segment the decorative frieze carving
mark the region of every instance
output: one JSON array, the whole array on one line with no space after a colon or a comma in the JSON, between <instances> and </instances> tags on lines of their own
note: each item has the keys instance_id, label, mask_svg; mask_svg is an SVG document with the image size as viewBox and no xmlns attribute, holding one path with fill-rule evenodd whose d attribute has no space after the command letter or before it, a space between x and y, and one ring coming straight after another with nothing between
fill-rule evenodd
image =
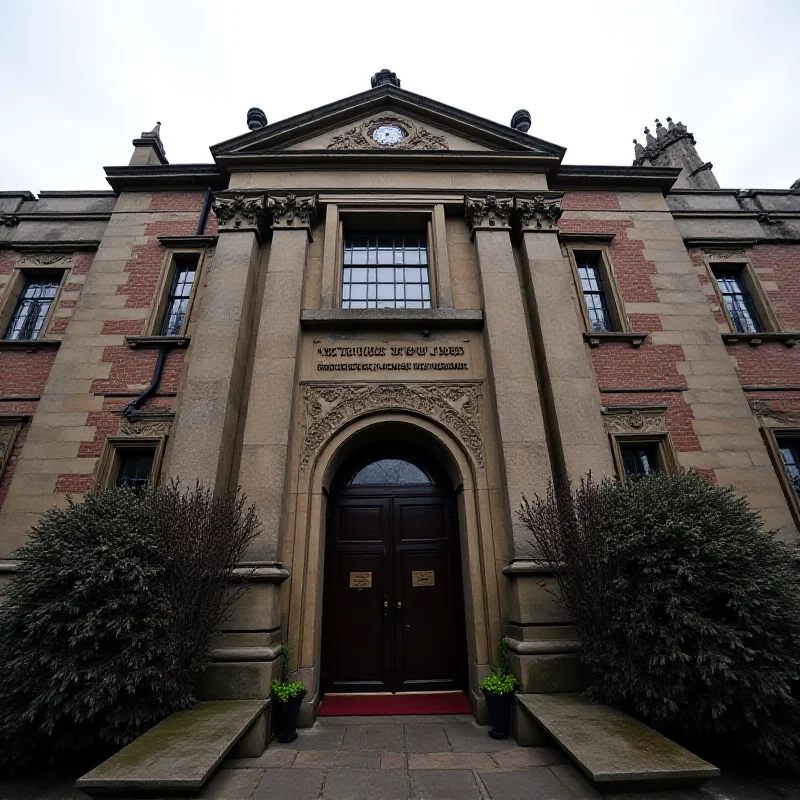
<instances>
[{"instance_id":1,"label":"decorative frieze carving","mask_svg":"<svg viewBox=\"0 0 800 800\"><path fill-rule=\"evenodd\" d=\"M264 195L249 196L242 194L235 194L231 197L217 195L212 205L212 209L218 218L220 231L231 230L245 230L254 229L259 230L263 225L266 219L265 200Z\"/></svg>"},{"instance_id":2,"label":"decorative frieze carving","mask_svg":"<svg viewBox=\"0 0 800 800\"><path fill-rule=\"evenodd\" d=\"M169 435L173 419L172 414L166 415L145 415L132 418L125 418L120 422L119 435L125 435L143 437L159 437Z\"/></svg>"},{"instance_id":3,"label":"decorative frieze carving","mask_svg":"<svg viewBox=\"0 0 800 800\"><path fill-rule=\"evenodd\" d=\"M607 407L602 411L605 430L612 434L666 434L668 430L665 416L666 406L649 406L633 407L627 406L625 407Z\"/></svg>"},{"instance_id":4,"label":"decorative frieze carving","mask_svg":"<svg viewBox=\"0 0 800 800\"><path fill-rule=\"evenodd\" d=\"M411 120L391 115L384 115L371 119L340 134L334 135L327 147L333 150L394 150L435 151L450 150L444 136L434 134L424 128L418 126ZM385 141L374 135L377 129L387 126L399 131L397 137L392 137L391 141Z\"/></svg>"},{"instance_id":5,"label":"decorative frieze carving","mask_svg":"<svg viewBox=\"0 0 800 800\"><path fill-rule=\"evenodd\" d=\"M705 251L705 257L716 260L739 259L746 260L746 254L744 250L715 250L711 251Z\"/></svg>"},{"instance_id":6,"label":"decorative frieze carving","mask_svg":"<svg viewBox=\"0 0 800 800\"><path fill-rule=\"evenodd\" d=\"M515 215L522 229L530 228L549 230L556 230L558 222L563 213L559 200L545 202L543 195L538 195L531 199L515 197L514 202Z\"/></svg>"},{"instance_id":7,"label":"decorative frieze carving","mask_svg":"<svg viewBox=\"0 0 800 800\"><path fill-rule=\"evenodd\" d=\"M762 422L767 421L771 421L777 426L796 426L800 425L800 414L785 410L772 408L767 400L761 399L750 399L748 400L752 413L762 419Z\"/></svg>"},{"instance_id":8,"label":"decorative frieze carving","mask_svg":"<svg viewBox=\"0 0 800 800\"><path fill-rule=\"evenodd\" d=\"M19 261L19 265L32 264L46 266L70 262L72 259L72 254L46 253L39 254L24 254Z\"/></svg>"},{"instance_id":9,"label":"decorative frieze carving","mask_svg":"<svg viewBox=\"0 0 800 800\"><path fill-rule=\"evenodd\" d=\"M500 197L490 194L483 197L465 197L466 216L472 230L483 228L504 228L509 226L509 222L513 207L513 197Z\"/></svg>"},{"instance_id":10,"label":"decorative frieze carving","mask_svg":"<svg viewBox=\"0 0 800 800\"><path fill-rule=\"evenodd\" d=\"M20 221L19 217L14 214L0 214L0 225L8 227L14 227L18 225Z\"/></svg>"},{"instance_id":11,"label":"decorative frieze carving","mask_svg":"<svg viewBox=\"0 0 800 800\"><path fill-rule=\"evenodd\" d=\"M293 192L283 196L268 195L268 207L272 216L272 228L296 228L309 227L315 222L317 213L316 196L297 197Z\"/></svg>"},{"instance_id":12,"label":"decorative frieze carving","mask_svg":"<svg viewBox=\"0 0 800 800\"><path fill-rule=\"evenodd\" d=\"M348 422L367 413L384 410L407 410L424 415L443 424L467 447L481 468L484 464L484 451L481 432L481 383L455 383L319 384L305 384L303 388L303 400L305 415L300 469L305 469L312 458L332 436Z\"/></svg>"}]
</instances>

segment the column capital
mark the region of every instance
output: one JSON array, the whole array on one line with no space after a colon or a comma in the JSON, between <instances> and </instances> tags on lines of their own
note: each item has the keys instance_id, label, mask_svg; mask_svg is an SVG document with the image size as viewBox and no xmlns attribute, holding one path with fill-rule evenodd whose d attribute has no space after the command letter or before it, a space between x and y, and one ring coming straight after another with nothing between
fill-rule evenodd
<instances>
[{"instance_id":1,"label":"column capital","mask_svg":"<svg viewBox=\"0 0 800 800\"><path fill-rule=\"evenodd\" d=\"M268 199L268 206L271 213L271 228L276 229L308 229L310 237L310 228L317 220L317 195L299 197L292 193L288 193L284 195L277 195L269 194Z\"/></svg>"},{"instance_id":2,"label":"column capital","mask_svg":"<svg viewBox=\"0 0 800 800\"><path fill-rule=\"evenodd\" d=\"M465 212L472 232L482 229L489 230L510 230L510 219L513 208L513 196L499 197L491 194L479 197L465 197Z\"/></svg>"},{"instance_id":3,"label":"column capital","mask_svg":"<svg viewBox=\"0 0 800 800\"><path fill-rule=\"evenodd\" d=\"M216 193L212 208L219 221L219 232L238 231L252 231L260 239L266 220L266 206L264 194L225 193Z\"/></svg>"},{"instance_id":4,"label":"column capital","mask_svg":"<svg viewBox=\"0 0 800 800\"><path fill-rule=\"evenodd\" d=\"M544 195L537 195L532 198L527 198L515 196L514 201L514 214L520 226L522 232L557 232L557 224L563 212L559 198L546 203Z\"/></svg>"}]
</instances>

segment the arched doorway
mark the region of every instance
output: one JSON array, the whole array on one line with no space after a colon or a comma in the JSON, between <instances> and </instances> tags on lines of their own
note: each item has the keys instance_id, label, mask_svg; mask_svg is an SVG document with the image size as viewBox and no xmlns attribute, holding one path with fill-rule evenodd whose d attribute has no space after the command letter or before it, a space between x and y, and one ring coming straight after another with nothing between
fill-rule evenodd
<instances>
[{"instance_id":1,"label":"arched doorway","mask_svg":"<svg viewBox=\"0 0 800 800\"><path fill-rule=\"evenodd\" d=\"M323 692L391 692L463 689L467 684L464 604L457 509L452 483L440 464L422 449L402 442L383 441L362 447L341 465L331 486L326 529L325 578L323 606L322 683Z\"/></svg>"}]
</instances>

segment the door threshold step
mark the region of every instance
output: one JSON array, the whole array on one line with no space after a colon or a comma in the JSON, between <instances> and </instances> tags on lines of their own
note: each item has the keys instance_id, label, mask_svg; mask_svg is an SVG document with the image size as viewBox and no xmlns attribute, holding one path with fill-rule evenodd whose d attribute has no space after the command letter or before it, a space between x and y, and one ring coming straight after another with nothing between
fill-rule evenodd
<instances>
[{"instance_id":1,"label":"door threshold step","mask_svg":"<svg viewBox=\"0 0 800 800\"><path fill-rule=\"evenodd\" d=\"M318 716L369 716L440 715L473 714L473 709L467 696L461 692L424 692L426 693L366 694L326 694L318 708Z\"/></svg>"}]
</instances>

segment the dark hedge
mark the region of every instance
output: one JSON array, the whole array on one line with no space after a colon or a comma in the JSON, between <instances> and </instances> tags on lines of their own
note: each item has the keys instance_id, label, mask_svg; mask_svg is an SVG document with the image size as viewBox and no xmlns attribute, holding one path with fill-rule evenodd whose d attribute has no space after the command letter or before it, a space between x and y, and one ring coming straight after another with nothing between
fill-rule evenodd
<instances>
[{"instance_id":1,"label":"dark hedge","mask_svg":"<svg viewBox=\"0 0 800 800\"><path fill-rule=\"evenodd\" d=\"M583 481L575 490L551 490L547 498L524 504L520 514L538 547L557 574L561 597L576 621L590 675L589 695L594 699L626 710L664 732L710 743L726 750L759 757L773 766L800 768L800 564L798 547L778 541L744 499L693 474L657 475L624 483Z\"/></svg>"}]
</instances>

